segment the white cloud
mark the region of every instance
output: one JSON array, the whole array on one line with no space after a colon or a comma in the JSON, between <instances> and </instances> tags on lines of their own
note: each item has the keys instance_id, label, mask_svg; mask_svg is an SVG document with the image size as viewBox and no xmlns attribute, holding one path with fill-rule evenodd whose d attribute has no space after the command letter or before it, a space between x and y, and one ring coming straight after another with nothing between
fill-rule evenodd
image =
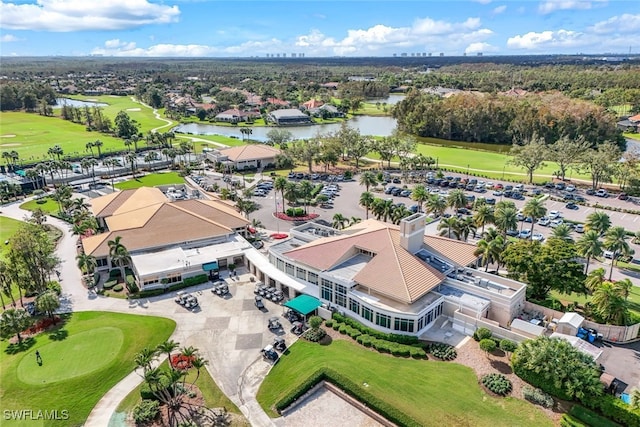
<instances>
[{"instance_id":1,"label":"white cloud","mask_svg":"<svg viewBox=\"0 0 640 427\"><path fill-rule=\"evenodd\" d=\"M104 45L93 50L93 54L121 56L253 56L274 53L304 52L306 56L328 56L339 55L344 56L389 55L393 53L434 51L461 54L471 44L484 42L494 34L489 28L483 28L479 18L469 18L460 22L439 21L428 18L416 19L412 26L394 27L380 24L362 29L349 29L343 37L329 36L316 29L312 29L309 33L299 35L289 40L282 40L274 38L247 42L230 46L185 45L173 44L154 45L146 48L139 47L134 43L115 39L106 41Z\"/></svg>"},{"instance_id":2,"label":"white cloud","mask_svg":"<svg viewBox=\"0 0 640 427\"><path fill-rule=\"evenodd\" d=\"M546 0L541 2L538 9L540 13L544 14L548 14L558 10L586 10L595 7L596 3L606 3L608 0L593 0L589 1L585 0Z\"/></svg>"},{"instance_id":3,"label":"white cloud","mask_svg":"<svg viewBox=\"0 0 640 427\"><path fill-rule=\"evenodd\" d=\"M498 51L498 48L488 43L484 42L477 42L469 44L465 50L465 54L485 53L490 52L494 52Z\"/></svg>"},{"instance_id":4,"label":"white cloud","mask_svg":"<svg viewBox=\"0 0 640 427\"><path fill-rule=\"evenodd\" d=\"M570 48L582 46L590 42L585 34L578 32L561 29L556 31L530 32L523 35L518 35L511 37L507 40L507 47L515 49L522 49L533 50L555 48Z\"/></svg>"},{"instance_id":5,"label":"white cloud","mask_svg":"<svg viewBox=\"0 0 640 427\"><path fill-rule=\"evenodd\" d=\"M633 15L631 14L625 14L612 17L604 21L599 22L588 29L598 34L623 33L628 33L640 31L640 14Z\"/></svg>"},{"instance_id":6,"label":"white cloud","mask_svg":"<svg viewBox=\"0 0 640 427\"><path fill-rule=\"evenodd\" d=\"M500 5L502 6L497 6L497 7L492 10L494 11L492 11L494 15L498 15L503 13L507 10L507 6L505 5Z\"/></svg>"},{"instance_id":7,"label":"white cloud","mask_svg":"<svg viewBox=\"0 0 640 427\"><path fill-rule=\"evenodd\" d=\"M0 37L0 42L6 43L11 42L16 42L22 40L17 37L11 34L5 34Z\"/></svg>"},{"instance_id":8,"label":"white cloud","mask_svg":"<svg viewBox=\"0 0 640 427\"><path fill-rule=\"evenodd\" d=\"M147 0L110 0L106 1L88 0L36 0L36 3L22 4L0 2L0 27L19 30L35 30L57 32L63 32L93 30L117 30L141 27L145 25L176 22L180 14L178 6L168 6L161 4L151 3Z\"/></svg>"}]
</instances>

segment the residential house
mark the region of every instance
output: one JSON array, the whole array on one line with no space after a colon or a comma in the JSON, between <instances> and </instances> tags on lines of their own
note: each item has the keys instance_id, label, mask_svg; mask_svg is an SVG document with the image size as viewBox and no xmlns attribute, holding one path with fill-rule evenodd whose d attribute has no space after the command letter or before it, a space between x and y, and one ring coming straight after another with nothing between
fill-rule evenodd
<instances>
[{"instance_id":1,"label":"residential house","mask_svg":"<svg viewBox=\"0 0 640 427\"><path fill-rule=\"evenodd\" d=\"M301 111L297 109L279 109L271 112L268 116L268 120L278 125L300 125L311 124L313 123L310 117Z\"/></svg>"},{"instance_id":2,"label":"residential house","mask_svg":"<svg viewBox=\"0 0 640 427\"><path fill-rule=\"evenodd\" d=\"M624 132L633 132L637 133L640 132L640 114L626 118L628 119L622 120L617 123L617 127Z\"/></svg>"},{"instance_id":3,"label":"residential house","mask_svg":"<svg viewBox=\"0 0 640 427\"><path fill-rule=\"evenodd\" d=\"M243 111L236 108L234 109L230 109L220 113L215 116L215 120L224 122L233 123L237 123L246 121L251 118L259 117L261 113L254 111Z\"/></svg>"}]
</instances>

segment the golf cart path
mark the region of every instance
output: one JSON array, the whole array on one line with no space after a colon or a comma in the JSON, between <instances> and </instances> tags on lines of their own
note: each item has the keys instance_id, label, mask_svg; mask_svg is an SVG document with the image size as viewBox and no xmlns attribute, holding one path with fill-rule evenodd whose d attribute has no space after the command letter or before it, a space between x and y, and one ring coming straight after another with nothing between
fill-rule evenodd
<instances>
[{"instance_id":1,"label":"golf cart path","mask_svg":"<svg viewBox=\"0 0 640 427\"><path fill-rule=\"evenodd\" d=\"M151 304L151 302L166 300L166 295L150 299L128 300L100 296L84 287L80 271L76 264L76 256L79 250L76 244L78 237L72 234L70 224L47 215L47 223L61 230L63 234L57 245L56 253L61 260L59 268L62 291L60 312L85 311L104 311L143 315L151 315L173 319L176 323L176 327L170 338L183 345L188 345L192 338L203 332L203 326L193 321L193 313L187 311L174 313L166 310L166 304ZM113 387L98 401L84 424L85 427L105 427L123 399L143 381L140 375L133 371ZM237 391L228 396L240 409L252 426L274 426L270 419L262 409L255 398L255 392L267 372L253 372L262 376L252 378L252 387L242 389L242 401ZM1 215L22 221L31 213L18 207L32 198L27 198L1 207ZM222 379L216 376L216 370L207 365L206 369L217 384L222 383ZM206 352L206 348L201 349Z\"/></svg>"},{"instance_id":2,"label":"golf cart path","mask_svg":"<svg viewBox=\"0 0 640 427\"><path fill-rule=\"evenodd\" d=\"M152 112L157 120L159 120L164 122L167 124L151 129L150 132L156 132L160 129L170 126L171 126L175 123L174 122L168 119L161 117L156 108L154 108L147 104L139 100L132 96L131 99L134 102L138 103L143 106L147 108L152 109Z\"/></svg>"}]
</instances>

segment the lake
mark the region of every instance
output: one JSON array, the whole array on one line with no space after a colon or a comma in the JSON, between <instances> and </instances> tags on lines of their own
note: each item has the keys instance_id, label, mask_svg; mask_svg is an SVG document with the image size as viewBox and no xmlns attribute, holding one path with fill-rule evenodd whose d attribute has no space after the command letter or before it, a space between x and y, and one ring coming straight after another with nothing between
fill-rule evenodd
<instances>
[{"instance_id":1,"label":"lake","mask_svg":"<svg viewBox=\"0 0 640 427\"><path fill-rule=\"evenodd\" d=\"M390 136L397 125L397 120L391 117L357 116L347 121L347 125L352 128L358 129L361 135L384 136ZM199 135L220 135L242 139L242 135L239 127L221 126L203 123L190 123L188 124L181 124L173 129L175 132ZM312 138L319 134L326 134L339 131L342 123L333 123L331 124L322 124L306 126L295 126L277 127L280 129L285 129L292 133L294 139L307 139ZM276 127L270 127L257 126L251 128L252 132L250 139L260 141L268 141L267 133Z\"/></svg>"},{"instance_id":2,"label":"lake","mask_svg":"<svg viewBox=\"0 0 640 427\"><path fill-rule=\"evenodd\" d=\"M87 106L88 107L105 107L109 104L104 103L85 101L78 100L66 98L56 98L56 105L52 108L60 108L65 105L78 108Z\"/></svg>"}]
</instances>

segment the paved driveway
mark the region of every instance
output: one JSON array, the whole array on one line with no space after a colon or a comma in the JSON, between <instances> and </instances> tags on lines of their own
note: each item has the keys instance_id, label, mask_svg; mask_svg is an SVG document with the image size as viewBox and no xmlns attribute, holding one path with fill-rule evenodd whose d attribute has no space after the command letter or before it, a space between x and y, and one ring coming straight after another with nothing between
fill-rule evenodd
<instances>
[{"instance_id":1,"label":"paved driveway","mask_svg":"<svg viewBox=\"0 0 640 427\"><path fill-rule=\"evenodd\" d=\"M627 392L634 387L640 387L640 341L631 344L621 345L616 345L604 344L602 347L603 353L598 362L605 366L606 372L620 379L627 384L626 390Z\"/></svg>"}]
</instances>

